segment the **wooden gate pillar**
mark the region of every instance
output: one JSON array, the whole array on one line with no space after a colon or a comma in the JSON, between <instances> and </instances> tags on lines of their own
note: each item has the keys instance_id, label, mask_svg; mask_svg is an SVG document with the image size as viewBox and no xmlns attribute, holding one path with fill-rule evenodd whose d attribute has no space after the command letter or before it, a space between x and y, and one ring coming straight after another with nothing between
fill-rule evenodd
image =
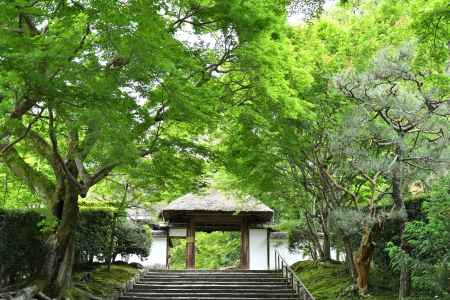
<instances>
[{"instance_id":1,"label":"wooden gate pillar","mask_svg":"<svg viewBox=\"0 0 450 300\"><path fill-rule=\"evenodd\" d=\"M249 267L249 231L247 219L245 216L242 218L241 225L241 246L240 265L241 269L248 269Z\"/></svg>"},{"instance_id":2,"label":"wooden gate pillar","mask_svg":"<svg viewBox=\"0 0 450 300\"><path fill-rule=\"evenodd\" d=\"M186 268L189 269L195 269L195 225L193 221L192 220L187 228L186 241L186 249L187 253L186 254Z\"/></svg>"}]
</instances>

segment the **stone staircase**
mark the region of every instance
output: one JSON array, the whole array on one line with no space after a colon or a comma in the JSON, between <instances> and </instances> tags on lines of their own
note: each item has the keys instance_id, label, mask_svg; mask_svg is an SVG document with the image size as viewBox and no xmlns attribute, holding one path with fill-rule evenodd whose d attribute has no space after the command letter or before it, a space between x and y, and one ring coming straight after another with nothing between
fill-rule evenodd
<instances>
[{"instance_id":1,"label":"stone staircase","mask_svg":"<svg viewBox=\"0 0 450 300\"><path fill-rule=\"evenodd\" d=\"M275 299L280 300L297 299L293 289L289 286L288 282L282 275L281 271L251 271L247 270L219 271L191 271L169 270L159 271L151 270L144 275L135 284L132 289L119 298L122 300L142 299L169 300L211 300L215 299L230 300L253 300L262 299L266 300Z\"/></svg>"}]
</instances>

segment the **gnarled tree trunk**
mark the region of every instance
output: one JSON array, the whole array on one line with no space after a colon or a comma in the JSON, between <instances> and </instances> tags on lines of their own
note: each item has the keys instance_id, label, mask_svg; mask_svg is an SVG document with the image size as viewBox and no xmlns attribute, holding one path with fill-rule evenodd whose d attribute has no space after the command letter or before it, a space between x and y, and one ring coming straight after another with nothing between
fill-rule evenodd
<instances>
[{"instance_id":1,"label":"gnarled tree trunk","mask_svg":"<svg viewBox=\"0 0 450 300\"><path fill-rule=\"evenodd\" d=\"M41 275L41 279L45 281L46 285L44 292L53 298L61 298L65 289L70 286L72 271L75 255L75 243L74 236L76 225L79 219L78 194L75 188L66 180L65 180L58 190L57 196L59 199L53 213L59 219L59 224L55 232L47 239L47 249L48 253L44 261Z\"/></svg>"},{"instance_id":2,"label":"gnarled tree trunk","mask_svg":"<svg viewBox=\"0 0 450 300\"><path fill-rule=\"evenodd\" d=\"M357 278L356 282L359 294L362 295L366 295L368 291L368 286L369 274L372 260L375 248L375 241L381 229L380 224L376 223L370 227L366 224L364 228L364 231L360 246L354 258L354 261L357 274Z\"/></svg>"}]
</instances>

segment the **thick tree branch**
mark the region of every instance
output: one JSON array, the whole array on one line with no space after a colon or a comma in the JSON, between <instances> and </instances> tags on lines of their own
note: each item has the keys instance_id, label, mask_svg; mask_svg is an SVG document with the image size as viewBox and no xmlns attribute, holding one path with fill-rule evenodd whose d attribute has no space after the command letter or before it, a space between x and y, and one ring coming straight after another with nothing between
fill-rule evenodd
<instances>
[{"instance_id":1,"label":"thick tree branch","mask_svg":"<svg viewBox=\"0 0 450 300\"><path fill-rule=\"evenodd\" d=\"M31 97L26 97L21 101L16 104L13 111L10 116L10 118L14 119L18 119L22 117L25 114L30 111L33 106L37 103L37 100Z\"/></svg>"},{"instance_id":2,"label":"thick tree branch","mask_svg":"<svg viewBox=\"0 0 450 300\"><path fill-rule=\"evenodd\" d=\"M53 155L54 159L58 164L61 168L58 168L54 170L58 172L58 174L60 169L62 169L64 173L72 184L79 190L83 188L69 169L67 165L61 156L58 149L58 143L56 135L56 130L54 122L55 121L53 113L53 109L49 108L49 134L52 146Z\"/></svg>"},{"instance_id":3,"label":"thick tree branch","mask_svg":"<svg viewBox=\"0 0 450 300\"><path fill-rule=\"evenodd\" d=\"M0 155L1 155L6 152L12 147L18 143L25 138L30 131L32 127L40 118L44 110L43 108L39 113L28 125L24 132L14 141L7 145L3 147L0 147Z\"/></svg>"},{"instance_id":4,"label":"thick tree branch","mask_svg":"<svg viewBox=\"0 0 450 300\"><path fill-rule=\"evenodd\" d=\"M112 163L106 164L106 165L102 167L95 173L91 176L90 176L88 180L85 184L85 187L88 189L102 180L108 176L114 168L120 165L120 163L118 162L114 162Z\"/></svg>"},{"instance_id":5,"label":"thick tree branch","mask_svg":"<svg viewBox=\"0 0 450 300\"><path fill-rule=\"evenodd\" d=\"M100 128L93 122L88 126L86 134L84 139L82 140L78 150L79 159L84 160L86 159L92 149L95 145L100 135Z\"/></svg>"},{"instance_id":6,"label":"thick tree branch","mask_svg":"<svg viewBox=\"0 0 450 300\"><path fill-rule=\"evenodd\" d=\"M22 158L14 147L12 147L1 156L0 157L0 161L4 162L8 168L14 175L18 177L32 190L36 191L45 201L49 202L53 198L53 194L55 190L55 185L48 179L46 175L36 170L26 163L24 159ZM50 208L52 203L48 203Z\"/></svg>"}]
</instances>

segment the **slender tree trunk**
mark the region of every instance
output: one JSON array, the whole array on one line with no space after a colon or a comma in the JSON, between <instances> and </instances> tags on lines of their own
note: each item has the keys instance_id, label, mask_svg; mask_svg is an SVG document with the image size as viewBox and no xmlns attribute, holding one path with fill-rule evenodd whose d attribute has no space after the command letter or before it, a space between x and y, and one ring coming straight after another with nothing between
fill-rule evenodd
<instances>
[{"instance_id":1,"label":"slender tree trunk","mask_svg":"<svg viewBox=\"0 0 450 300\"><path fill-rule=\"evenodd\" d=\"M321 213L320 223L322 232L323 234L322 251L321 261L331 261L331 244L329 231L328 220L328 213L327 209L323 209Z\"/></svg>"},{"instance_id":2,"label":"slender tree trunk","mask_svg":"<svg viewBox=\"0 0 450 300\"><path fill-rule=\"evenodd\" d=\"M41 278L46 282L45 294L51 297L60 299L63 295L64 290L70 285L75 253L75 243L74 236L75 228L79 218L78 195L75 189L65 181L63 188L59 189L58 198L62 197L55 208L54 213L59 220L59 224L54 234L49 237L47 241L47 249L48 253L44 261L41 274Z\"/></svg>"},{"instance_id":3,"label":"slender tree trunk","mask_svg":"<svg viewBox=\"0 0 450 300\"><path fill-rule=\"evenodd\" d=\"M440 269L440 274L439 278L440 278L439 282L442 289L443 290L448 289L449 285L450 271L450 266L447 258L445 258Z\"/></svg>"},{"instance_id":4,"label":"slender tree trunk","mask_svg":"<svg viewBox=\"0 0 450 300\"><path fill-rule=\"evenodd\" d=\"M319 238L316 232L313 228L312 220L311 219L308 212L305 212L305 218L308 229L309 232L311 237L311 241L314 246L315 250L316 248L316 253L318 253L318 255L321 259L324 255L323 250L321 246Z\"/></svg>"},{"instance_id":5,"label":"slender tree trunk","mask_svg":"<svg viewBox=\"0 0 450 300\"><path fill-rule=\"evenodd\" d=\"M314 262L317 262L318 260L318 258L316 250L311 244L309 241L308 245L309 251L312 258Z\"/></svg>"},{"instance_id":6,"label":"slender tree trunk","mask_svg":"<svg viewBox=\"0 0 450 300\"><path fill-rule=\"evenodd\" d=\"M368 286L369 274L372 260L375 248L375 241L381 229L379 224L376 223L370 227L366 224L364 230L363 236L358 250L354 258L354 261L357 274L357 280L356 280L358 291L360 295L366 295L368 291Z\"/></svg>"},{"instance_id":7,"label":"slender tree trunk","mask_svg":"<svg viewBox=\"0 0 450 300\"><path fill-rule=\"evenodd\" d=\"M343 238L342 238L344 246L345 252L345 258L348 272L349 272L352 278L352 282L356 287L357 277L357 273L355 264L353 258L353 247L351 239L347 235L343 235Z\"/></svg>"},{"instance_id":8,"label":"slender tree trunk","mask_svg":"<svg viewBox=\"0 0 450 300\"><path fill-rule=\"evenodd\" d=\"M331 261L331 243L329 235L329 233L325 231L323 234L323 241L322 245L323 251L323 255L321 258L322 261Z\"/></svg>"},{"instance_id":9,"label":"slender tree trunk","mask_svg":"<svg viewBox=\"0 0 450 300\"><path fill-rule=\"evenodd\" d=\"M399 299L401 300L405 299L411 295L411 273L410 266L406 264L405 264L401 266L400 271L400 276L399 295ZM403 251L404 251L409 254L409 245L405 238L404 233L406 223L403 219L401 222L400 229L401 245L400 245Z\"/></svg>"},{"instance_id":10,"label":"slender tree trunk","mask_svg":"<svg viewBox=\"0 0 450 300\"><path fill-rule=\"evenodd\" d=\"M114 239L115 235L117 218L118 217L116 213L114 213L112 226L111 231L110 239L109 244L108 254L107 259L107 267L108 271L110 271L112 262L113 262L114 243Z\"/></svg>"},{"instance_id":11,"label":"slender tree trunk","mask_svg":"<svg viewBox=\"0 0 450 300\"><path fill-rule=\"evenodd\" d=\"M399 223L399 230L401 242L401 246L402 250L408 252L409 247L404 235L405 226L408 218L404 202L403 195L403 181L402 158L403 158L402 141L403 136L400 133L400 142L396 147L395 151L397 158L392 171L392 181L393 191L392 195L394 203L393 209L398 215ZM400 271L400 275L399 298L401 300L407 298L411 293L411 276L410 267L407 265L402 265Z\"/></svg>"}]
</instances>

